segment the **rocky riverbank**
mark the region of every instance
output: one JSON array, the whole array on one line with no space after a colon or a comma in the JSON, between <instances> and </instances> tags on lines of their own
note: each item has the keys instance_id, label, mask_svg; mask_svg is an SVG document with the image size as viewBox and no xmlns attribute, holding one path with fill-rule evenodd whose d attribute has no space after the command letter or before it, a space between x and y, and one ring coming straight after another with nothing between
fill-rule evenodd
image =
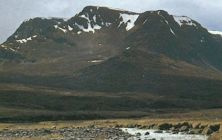
<instances>
[{"instance_id":1,"label":"rocky riverbank","mask_svg":"<svg viewBox=\"0 0 222 140\"><path fill-rule=\"evenodd\" d=\"M28 138L30 139L40 137L38 138L43 138L55 140L65 140L82 139L86 139L90 140L99 139L119 140L121 139L123 140L135 137L136 135L140 136L141 134L132 135L132 134L125 132L124 132L122 128L134 128L146 130L157 130L153 133L164 133L179 134L190 135L188 134L197 135L211 135L214 133L218 132L220 128L220 124L208 125L203 125L199 124L195 125L195 126L187 122L183 122L183 123L172 124L168 123L157 124L143 125L126 125L128 126L121 125L117 125L113 127L98 127L93 125L85 127L72 127L56 128L56 125L51 128L29 129L8 129L6 128L0 131L0 139L5 140L6 138L8 139L13 138ZM146 135L149 135L149 131L147 131Z\"/></svg>"},{"instance_id":2,"label":"rocky riverbank","mask_svg":"<svg viewBox=\"0 0 222 140\"><path fill-rule=\"evenodd\" d=\"M28 130L24 129L12 130L6 130L0 131L0 139L11 138L34 138L38 137L55 140L73 140L82 139L86 140L103 139L117 140L122 139L127 139L131 137L131 135L122 131L121 129L115 128L100 128L92 127L90 128L62 128L58 129L54 128L48 129L40 129Z\"/></svg>"},{"instance_id":3,"label":"rocky riverbank","mask_svg":"<svg viewBox=\"0 0 222 140\"><path fill-rule=\"evenodd\" d=\"M221 129L221 122L215 123L211 123L204 121L200 122L196 121L184 122L180 121L178 122L174 121L160 120L108 120L99 120L97 121L87 121L65 122L46 122L34 124L1 124L0 135L0 140L15 140L20 139L24 140L29 139L40 140L38 139L45 140L73 140L77 139L96 140L101 140L106 139L113 140L111 139L122 140L135 138L139 138L142 136L150 137L154 133L158 135L160 134L164 136L166 134L177 136L182 134L183 135L205 136L209 137L213 136L218 133ZM134 134L126 131L122 128L134 128L130 130L138 130L145 133L138 133ZM212 140L217 140L216 138Z\"/></svg>"}]
</instances>

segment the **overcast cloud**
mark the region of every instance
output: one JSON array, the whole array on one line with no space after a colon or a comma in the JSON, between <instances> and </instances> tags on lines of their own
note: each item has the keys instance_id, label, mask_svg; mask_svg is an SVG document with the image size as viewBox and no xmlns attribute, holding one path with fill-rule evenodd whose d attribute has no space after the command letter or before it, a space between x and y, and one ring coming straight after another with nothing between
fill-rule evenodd
<instances>
[{"instance_id":1,"label":"overcast cloud","mask_svg":"<svg viewBox=\"0 0 222 140\"><path fill-rule=\"evenodd\" d=\"M157 10L161 9L166 10L171 14L180 15L185 15L190 17L198 21L204 26L210 30L217 30L222 31L222 19L221 15L222 11L222 0L0 0L0 43L6 40L19 26L25 19L36 17L64 17L68 18L73 16L84 8L85 6L90 5L106 6L114 8L119 8L133 11L138 12L142 12L150 10Z\"/></svg>"}]
</instances>

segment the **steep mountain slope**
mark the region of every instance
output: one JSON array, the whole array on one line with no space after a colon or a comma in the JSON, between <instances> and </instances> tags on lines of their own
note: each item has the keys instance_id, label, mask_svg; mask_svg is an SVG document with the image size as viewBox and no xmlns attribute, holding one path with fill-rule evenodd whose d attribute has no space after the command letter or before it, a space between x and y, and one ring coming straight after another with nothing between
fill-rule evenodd
<instances>
[{"instance_id":1,"label":"steep mountain slope","mask_svg":"<svg viewBox=\"0 0 222 140\"><path fill-rule=\"evenodd\" d=\"M33 75L34 73L39 74L39 72L50 74L51 73L60 73L64 74L64 71L60 68L66 69L69 73L73 71L77 68L86 66L103 61L117 54L122 48L126 34L126 30L132 28L132 23L128 24L128 19L134 17L138 17L138 14L124 11L117 11L102 7L94 7L90 6L83 9L84 10L69 20L58 19L54 18L50 19L36 18L25 21L13 35L3 44L5 49L10 49L14 53L23 56L22 60L23 64L20 63L18 67L28 67ZM13 68L4 68L8 71L14 71L15 67L14 65ZM39 67L43 68L40 70L37 68ZM129 18L124 16L129 15Z\"/></svg>"},{"instance_id":2,"label":"steep mountain slope","mask_svg":"<svg viewBox=\"0 0 222 140\"><path fill-rule=\"evenodd\" d=\"M221 69L221 63L219 62L216 63L217 60L221 60L221 48L219 43L214 39L212 35L209 34L207 30L198 23L194 21L187 17L183 17L171 16L167 13L163 11L159 11L152 13L145 13L137 20L137 24L141 24L145 22L140 28L128 37L129 42L135 46L149 49L151 51L164 54L174 59L181 60L197 65L201 64L205 65L205 63L214 63L213 66Z\"/></svg>"},{"instance_id":3,"label":"steep mountain slope","mask_svg":"<svg viewBox=\"0 0 222 140\"><path fill-rule=\"evenodd\" d=\"M22 86L22 90L25 94L30 92L29 88L24 88L23 86L42 88L39 95L31 89L31 93L34 93L41 102L33 104L28 100L23 99L23 95L14 88L10 90L9 94L17 97L25 103L21 105L17 102L11 105L9 99L6 94L1 94L8 102L4 102L3 106L17 106L23 108L34 108L38 106L45 109L58 111L65 110L69 112L80 110L84 107L84 111L116 111L121 108L121 111L138 110L145 112L151 109L180 108L196 109L222 107L221 101L222 81L222 62L222 37L214 32L209 32L197 22L185 16L175 16L161 10L155 11L149 11L142 13L137 13L121 10L117 10L103 7L87 6L80 13L69 19L53 18L49 19L43 18L36 18L25 21L7 41L1 45L0 52L0 84L5 84ZM62 92L60 93L70 93L70 101L66 94L60 94L55 96L51 92L52 88ZM73 106L68 108L68 103L73 103ZM82 103L76 100L81 96ZM52 100L49 104L44 98ZM90 91L90 97L84 95ZM94 103L89 99L96 99ZM118 104L112 104L115 100ZM77 95L72 92L79 92ZM78 102L78 107L73 107L77 104ZM99 109L95 105L101 106Z\"/></svg>"}]
</instances>

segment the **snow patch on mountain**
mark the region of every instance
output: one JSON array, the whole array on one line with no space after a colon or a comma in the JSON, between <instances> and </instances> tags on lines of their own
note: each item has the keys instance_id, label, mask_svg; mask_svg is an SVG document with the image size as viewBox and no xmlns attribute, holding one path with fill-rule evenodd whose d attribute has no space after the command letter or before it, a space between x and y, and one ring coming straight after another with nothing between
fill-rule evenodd
<instances>
[{"instance_id":1,"label":"snow patch on mountain","mask_svg":"<svg viewBox=\"0 0 222 140\"><path fill-rule=\"evenodd\" d=\"M86 28L82 28L83 31L86 32L91 32L95 33L95 30L97 30L101 29L101 26L97 25L94 25L93 28L89 22L88 24L88 28L84 29Z\"/></svg>"},{"instance_id":2,"label":"snow patch on mountain","mask_svg":"<svg viewBox=\"0 0 222 140\"><path fill-rule=\"evenodd\" d=\"M219 35L222 36L222 32L220 31L207 31L210 33L215 35Z\"/></svg>"},{"instance_id":3,"label":"snow patch on mountain","mask_svg":"<svg viewBox=\"0 0 222 140\"><path fill-rule=\"evenodd\" d=\"M89 61L87 62L94 63L99 63L105 61L103 60L91 60L93 61Z\"/></svg>"},{"instance_id":4,"label":"snow patch on mountain","mask_svg":"<svg viewBox=\"0 0 222 140\"><path fill-rule=\"evenodd\" d=\"M8 46L6 46L2 44L1 46L0 44L0 47L6 50L9 50Z\"/></svg>"},{"instance_id":5,"label":"snow patch on mountain","mask_svg":"<svg viewBox=\"0 0 222 140\"><path fill-rule=\"evenodd\" d=\"M83 26L78 24L74 24L79 27L78 28L84 32L91 32L95 33L95 30L98 30L102 28L102 27L98 25L94 25L93 28L89 22L88 23L88 27L86 28ZM77 33L80 34L80 33L81 32Z\"/></svg>"},{"instance_id":6,"label":"snow patch on mountain","mask_svg":"<svg viewBox=\"0 0 222 140\"><path fill-rule=\"evenodd\" d=\"M158 10L158 15L162 17L160 18L163 18L164 22L168 25L169 28L171 33L175 36L176 36L175 32L174 32L166 18L162 15L161 14L160 10L159 12ZM162 21L161 20L161 22L162 22Z\"/></svg>"},{"instance_id":7,"label":"snow patch on mountain","mask_svg":"<svg viewBox=\"0 0 222 140\"><path fill-rule=\"evenodd\" d=\"M135 23L139 16L139 14L130 14L120 13L120 18L121 16L123 20L120 22L120 25L124 23L124 24L128 25L126 27L127 32L128 31L134 27L135 25Z\"/></svg>"},{"instance_id":8,"label":"snow patch on mountain","mask_svg":"<svg viewBox=\"0 0 222 140\"><path fill-rule=\"evenodd\" d=\"M15 52L16 52L16 50L7 46L2 44L3 45L0 45L3 49L8 50Z\"/></svg>"},{"instance_id":9,"label":"snow patch on mountain","mask_svg":"<svg viewBox=\"0 0 222 140\"><path fill-rule=\"evenodd\" d=\"M78 35L82 33L83 32L79 31L77 33Z\"/></svg>"},{"instance_id":10,"label":"snow patch on mountain","mask_svg":"<svg viewBox=\"0 0 222 140\"><path fill-rule=\"evenodd\" d=\"M1 46L2 48L6 48L8 47L2 44Z\"/></svg>"},{"instance_id":11,"label":"snow patch on mountain","mask_svg":"<svg viewBox=\"0 0 222 140\"><path fill-rule=\"evenodd\" d=\"M98 30L102 28L101 26L96 24L94 25L91 24L92 21L89 19L89 15L79 15L80 18L83 18L87 20L87 24L88 24L86 29L83 25L80 25L76 23L75 24L78 28L84 32L91 32L95 33L95 30ZM96 15L94 15L93 18L94 22L96 22Z\"/></svg>"},{"instance_id":12,"label":"snow patch on mountain","mask_svg":"<svg viewBox=\"0 0 222 140\"><path fill-rule=\"evenodd\" d=\"M96 23L96 15L95 16L94 14L93 19Z\"/></svg>"},{"instance_id":13,"label":"snow patch on mountain","mask_svg":"<svg viewBox=\"0 0 222 140\"><path fill-rule=\"evenodd\" d=\"M32 40L32 39L37 37L37 35L35 35L30 37L29 37L25 39L22 39L16 40L16 42L21 43L27 43L27 42Z\"/></svg>"},{"instance_id":14,"label":"snow patch on mountain","mask_svg":"<svg viewBox=\"0 0 222 140\"><path fill-rule=\"evenodd\" d=\"M130 48L131 47L127 47L126 50L129 50Z\"/></svg>"},{"instance_id":15,"label":"snow patch on mountain","mask_svg":"<svg viewBox=\"0 0 222 140\"><path fill-rule=\"evenodd\" d=\"M15 49L11 48L8 49L12 51L14 52L17 52Z\"/></svg>"},{"instance_id":16,"label":"snow patch on mountain","mask_svg":"<svg viewBox=\"0 0 222 140\"><path fill-rule=\"evenodd\" d=\"M58 29L65 33L67 32L67 30L62 28L57 25L54 25L54 28L57 29Z\"/></svg>"},{"instance_id":17,"label":"snow patch on mountain","mask_svg":"<svg viewBox=\"0 0 222 140\"><path fill-rule=\"evenodd\" d=\"M174 31L173 32L172 28L170 28L170 32L174 35L176 35Z\"/></svg>"},{"instance_id":18,"label":"snow patch on mountain","mask_svg":"<svg viewBox=\"0 0 222 140\"><path fill-rule=\"evenodd\" d=\"M116 11L120 11L124 12L125 10L118 8L113 8L107 7L108 9Z\"/></svg>"},{"instance_id":19,"label":"snow patch on mountain","mask_svg":"<svg viewBox=\"0 0 222 140\"><path fill-rule=\"evenodd\" d=\"M68 30L71 31L74 29L68 25Z\"/></svg>"},{"instance_id":20,"label":"snow patch on mountain","mask_svg":"<svg viewBox=\"0 0 222 140\"><path fill-rule=\"evenodd\" d=\"M197 26L196 23L194 23L192 19L188 17L184 16L174 16L174 20L181 26L186 25L193 26Z\"/></svg>"},{"instance_id":21,"label":"snow patch on mountain","mask_svg":"<svg viewBox=\"0 0 222 140\"><path fill-rule=\"evenodd\" d=\"M79 17L83 18L89 21L89 18L85 15L80 15Z\"/></svg>"},{"instance_id":22,"label":"snow patch on mountain","mask_svg":"<svg viewBox=\"0 0 222 140\"><path fill-rule=\"evenodd\" d=\"M143 24L147 23L148 19L146 19L143 23Z\"/></svg>"}]
</instances>

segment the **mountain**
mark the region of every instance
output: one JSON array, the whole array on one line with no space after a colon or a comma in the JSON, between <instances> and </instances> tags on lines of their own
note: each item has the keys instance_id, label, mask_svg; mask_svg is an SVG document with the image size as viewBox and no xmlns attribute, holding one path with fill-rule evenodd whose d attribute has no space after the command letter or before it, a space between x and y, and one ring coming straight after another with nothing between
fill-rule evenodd
<instances>
[{"instance_id":1,"label":"mountain","mask_svg":"<svg viewBox=\"0 0 222 140\"><path fill-rule=\"evenodd\" d=\"M188 17L171 15L165 11L161 10L138 13L105 7L87 6L79 13L70 19L54 18L35 18L23 22L13 35L9 37L7 41L2 44L0 50L0 81L1 85L8 85L7 94L5 94L5 89L0 91L4 102L0 105L9 108L36 109L40 110L67 111L65 115L78 111L88 112L99 111L100 113L104 111L122 111L131 112L140 111L140 114L147 114L151 110L162 110L167 111L176 108L177 111L181 109L195 109L218 108L222 107L221 101L222 81L222 54L222 37L216 32L209 31L196 21ZM8 97L12 96L16 97L20 103ZM118 117L122 115L114 115L111 117ZM39 101L33 101L34 98ZM31 94L27 97L27 93Z\"/></svg>"}]
</instances>

